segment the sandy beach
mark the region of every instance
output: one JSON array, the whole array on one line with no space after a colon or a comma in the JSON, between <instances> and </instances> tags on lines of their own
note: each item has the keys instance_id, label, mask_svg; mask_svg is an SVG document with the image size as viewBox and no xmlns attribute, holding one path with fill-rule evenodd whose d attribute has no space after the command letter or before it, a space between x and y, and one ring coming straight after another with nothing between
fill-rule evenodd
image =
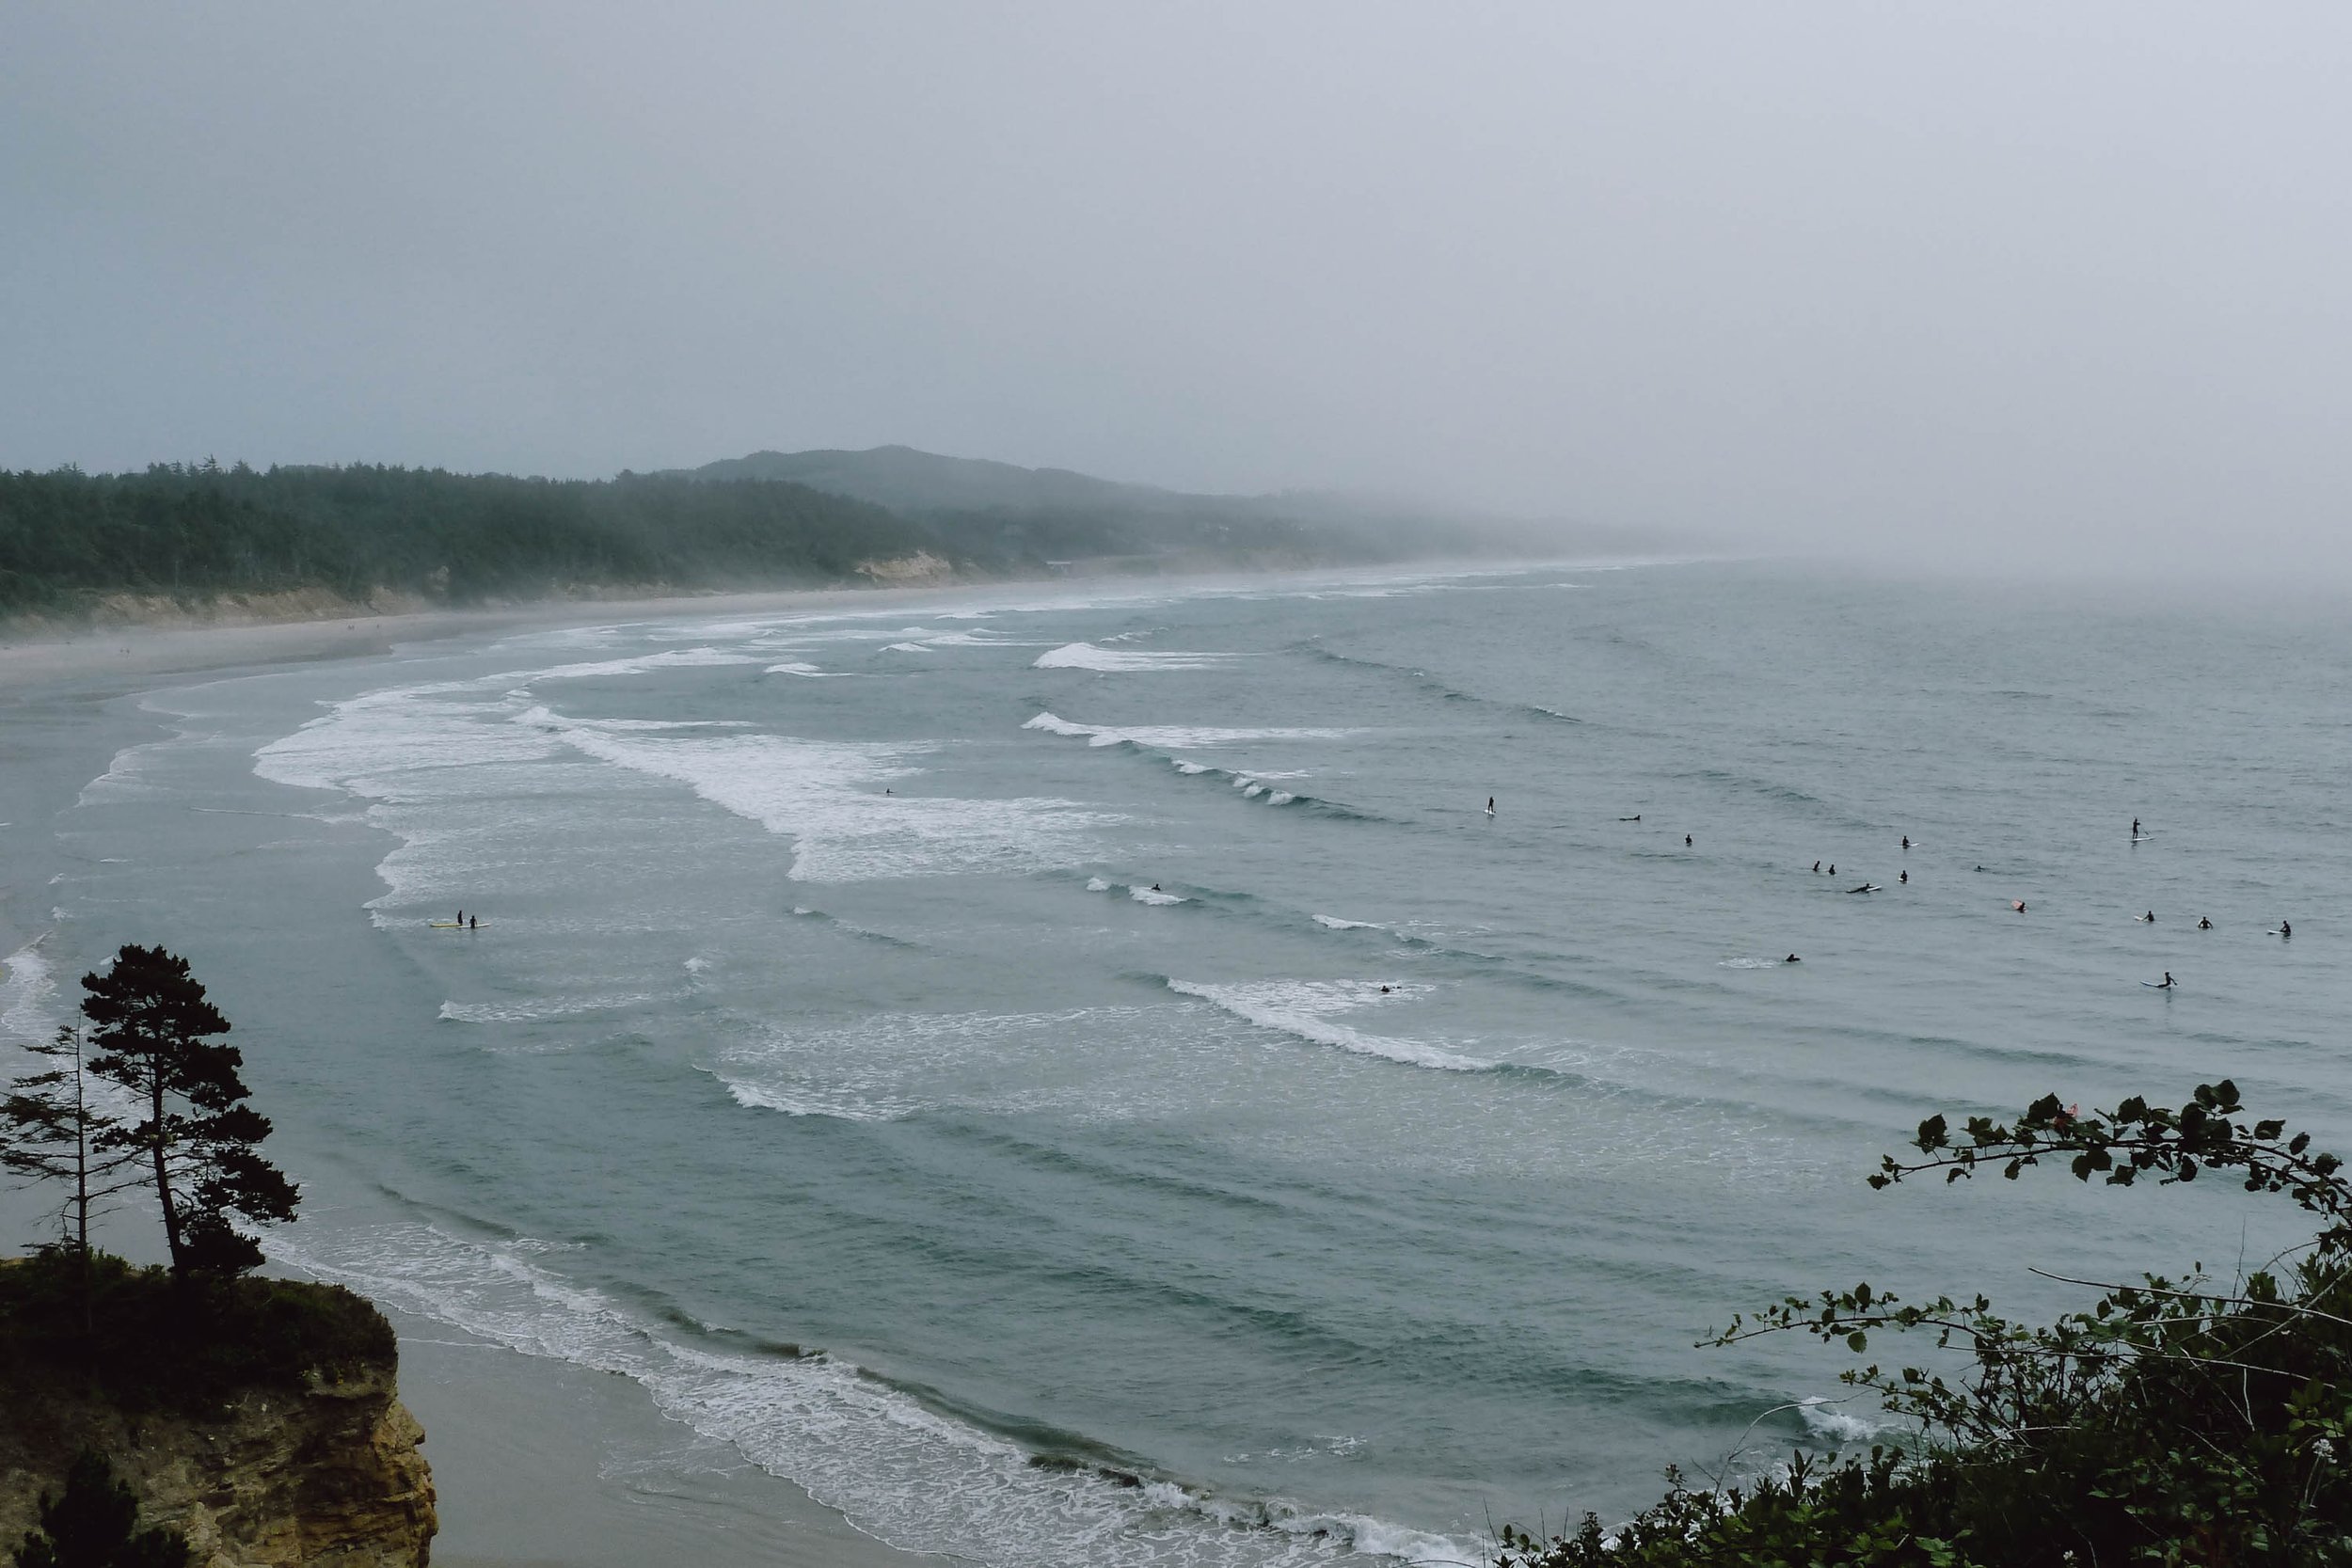
<instances>
[{"instance_id":1,"label":"sandy beach","mask_svg":"<svg viewBox=\"0 0 2352 1568\"><path fill-rule=\"evenodd\" d=\"M137 680L259 665L378 655L393 647L516 627L590 624L677 614L762 613L824 607L882 608L940 593L933 588L808 589L610 599L558 599L499 607L274 620L224 619L207 624L134 625L95 628L68 635L0 633L0 693L86 685L92 695L115 694Z\"/></svg>"}]
</instances>

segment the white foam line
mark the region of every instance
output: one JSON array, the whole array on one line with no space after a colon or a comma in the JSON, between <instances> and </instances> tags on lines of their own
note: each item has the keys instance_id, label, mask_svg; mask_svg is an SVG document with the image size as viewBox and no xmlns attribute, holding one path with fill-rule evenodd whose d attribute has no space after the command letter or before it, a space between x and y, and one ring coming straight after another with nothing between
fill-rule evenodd
<instances>
[{"instance_id":1,"label":"white foam line","mask_svg":"<svg viewBox=\"0 0 2352 1568\"><path fill-rule=\"evenodd\" d=\"M1496 1065L1411 1039L1368 1035L1322 1015L1406 998L1428 991L1429 987L1390 983L1383 991L1378 983L1367 981L1285 981L1213 985L1169 978L1169 990L1208 1002L1258 1027L1290 1035L1306 1041L1415 1066L1455 1071L1486 1071Z\"/></svg>"},{"instance_id":2,"label":"white foam line","mask_svg":"<svg viewBox=\"0 0 2352 1568\"><path fill-rule=\"evenodd\" d=\"M1048 711L1040 711L1021 727L1073 738L1085 737L1091 748L1131 743L1155 750L1179 750L1266 740L1316 740L1344 738L1361 732L1347 729L1282 727L1233 728L1185 726L1117 727L1073 722Z\"/></svg>"},{"instance_id":3,"label":"white foam line","mask_svg":"<svg viewBox=\"0 0 2352 1568\"><path fill-rule=\"evenodd\" d=\"M46 1043L56 1028L56 1020L46 1009L55 989L50 963L40 949L49 934L45 932L7 958L4 975L0 975L0 1039L19 1044Z\"/></svg>"},{"instance_id":4,"label":"white foam line","mask_svg":"<svg viewBox=\"0 0 2352 1568\"><path fill-rule=\"evenodd\" d=\"M789 1481L888 1545L1002 1568L1346 1568L1397 1560L1481 1560L1468 1544L1359 1515L1313 1511L1285 1501L1225 1502L1163 1481L1136 1489L1089 1470L1041 1469L1020 1445L940 1413L826 1354L792 1358L714 1353L670 1340L624 1312L600 1292L569 1282L529 1259L547 1248L527 1241L489 1245L412 1223L323 1234L313 1224L269 1238L274 1259L523 1354L562 1360L637 1380L664 1413Z\"/></svg>"},{"instance_id":5,"label":"white foam line","mask_svg":"<svg viewBox=\"0 0 2352 1568\"><path fill-rule=\"evenodd\" d=\"M1051 650L1033 661L1033 669L1078 669L1104 673L1157 672L1216 669L1240 656L1232 654L1180 651L1154 651L1105 648L1088 642L1072 642Z\"/></svg>"}]
</instances>

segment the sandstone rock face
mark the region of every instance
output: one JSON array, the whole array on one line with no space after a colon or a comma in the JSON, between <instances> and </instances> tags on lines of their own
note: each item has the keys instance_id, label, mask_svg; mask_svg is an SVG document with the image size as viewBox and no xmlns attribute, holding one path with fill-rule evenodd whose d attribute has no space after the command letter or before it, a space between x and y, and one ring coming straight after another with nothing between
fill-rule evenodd
<instances>
[{"instance_id":1,"label":"sandstone rock face","mask_svg":"<svg viewBox=\"0 0 2352 1568\"><path fill-rule=\"evenodd\" d=\"M424 1431L399 1401L389 1369L333 1382L314 1380L303 1392L251 1391L207 1418L169 1414L129 1416L103 1403L40 1400L35 1407L0 1411L0 1555L11 1553L36 1522L38 1496L61 1489L65 1468L84 1447L103 1451L141 1500L141 1523L181 1528L204 1568L425 1568L437 1523L430 1471L420 1449Z\"/></svg>"},{"instance_id":2,"label":"sandstone rock face","mask_svg":"<svg viewBox=\"0 0 2352 1568\"><path fill-rule=\"evenodd\" d=\"M881 586L905 586L941 583L954 580L954 568L950 562L926 550L918 550L910 556L870 560L857 564L854 569Z\"/></svg>"}]
</instances>

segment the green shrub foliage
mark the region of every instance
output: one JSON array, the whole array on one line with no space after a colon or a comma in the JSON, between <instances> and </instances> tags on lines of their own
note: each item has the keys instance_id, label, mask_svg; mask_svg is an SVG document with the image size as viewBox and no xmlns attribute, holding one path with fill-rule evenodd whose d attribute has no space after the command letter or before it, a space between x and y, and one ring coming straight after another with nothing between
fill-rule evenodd
<instances>
[{"instance_id":1,"label":"green shrub foliage","mask_svg":"<svg viewBox=\"0 0 2352 1568\"><path fill-rule=\"evenodd\" d=\"M110 1462L102 1454L86 1450L73 1461L62 1497L42 1496L39 1507L40 1528L27 1534L13 1559L20 1568L183 1568L191 1561L191 1549L181 1533L165 1528L137 1528L138 1503L130 1487L115 1479Z\"/></svg>"},{"instance_id":2,"label":"green shrub foliage","mask_svg":"<svg viewBox=\"0 0 2352 1568\"><path fill-rule=\"evenodd\" d=\"M102 1252L87 1257L61 1245L18 1259L0 1261L0 1415L21 1401L35 1404L52 1393L100 1399L129 1413L159 1408L203 1416L247 1389L296 1390L310 1379L383 1374L396 1365L397 1342L389 1323L366 1299L341 1287L258 1276L173 1275L163 1267L138 1267Z\"/></svg>"},{"instance_id":3,"label":"green shrub foliage","mask_svg":"<svg viewBox=\"0 0 2352 1568\"><path fill-rule=\"evenodd\" d=\"M2092 1568L2093 1564L2258 1565L2308 1568L2352 1563L2352 1193L2340 1162L2277 1120L2246 1118L2233 1083L2202 1085L2177 1110L2129 1098L2108 1114L2084 1114L2046 1096L2010 1124L1975 1117L1957 1136L1942 1116L1919 1126L1913 1158L1885 1157L1870 1183L1883 1189L1928 1173L1959 1181L1990 1168L2011 1180L2047 1161L2061 1161L2079 1180L2122 1185L2218 1179L2295 1202L2320 1221L2313 1239L2267 1268L2226 1287L2198 1275L2104 1286L2092 1306L2042 1327L2002 1318L1985 1297L1904 1302L1863 1285L1785 1301L1729 1327L1715 1342L1802 1331L1864 1354L1885 1334L1925 1335L1962 1359L1963 1373L1870 1363L1842 1374L1902 1419L1911 1440L1860 1456L1795 1456L1784 1471L1744 1488L1692 1489L1673 1471L1662 1501L1612 1529L1588 1513L1580 1530L1546 1541L1506 1529L1498 1568L1776 1568L1840 1564L1892 1568Z\"/></svg>"}]
</instances>

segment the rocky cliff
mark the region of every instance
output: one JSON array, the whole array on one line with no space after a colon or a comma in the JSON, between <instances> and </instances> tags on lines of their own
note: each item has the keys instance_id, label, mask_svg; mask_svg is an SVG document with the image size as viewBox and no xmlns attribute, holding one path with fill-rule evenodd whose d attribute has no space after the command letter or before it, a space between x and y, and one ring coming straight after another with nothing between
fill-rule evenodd
<instances>
[{"instance_id":1,"label":"rocky cliff","mask_svg":"<svg viewBox=\"0 0 2352 1568\"><path fill-rule=\"evenodd\" d=\"M332 1568L424 1568L437 1525L430 1471L420 1449L424 1432L398 1400L389 1375L361 1375L340 1381L317 1380L305 1391L248 1391L212 1417L158 1412L134 1417L103 1402L45 1397L0 1416L0 1549L11 1550L35 1523L39 1495L62 1489L65 1469L83 1448L104 1452L142 1501L142 1525L167 1525L183 1532L203 1568L269 1568L297 1564Z\"/></svg>"},{"instance_id":2,"label":"rocky cliff","mask_svg":"<svg viewBox=\"0 0 2352 1568\"><path fill-rule=\"evenodd\" d=\"M361 1298L335 1288L261 1278L182 1291L159 1274L103 1259L92 1328L75 1326L80 1308L66 1270L34 1261L0 1265L0 1561L6 1561L36 1522L40 1495L60 1492L75 1455L87 1449L104 1455L139 1500L142 1526L167 1525L184 1533L201 1568L425 1568L437 1517L421 1427L396 1397L396 1349L389 1325Z\"/></svg>"}]
</instances>

